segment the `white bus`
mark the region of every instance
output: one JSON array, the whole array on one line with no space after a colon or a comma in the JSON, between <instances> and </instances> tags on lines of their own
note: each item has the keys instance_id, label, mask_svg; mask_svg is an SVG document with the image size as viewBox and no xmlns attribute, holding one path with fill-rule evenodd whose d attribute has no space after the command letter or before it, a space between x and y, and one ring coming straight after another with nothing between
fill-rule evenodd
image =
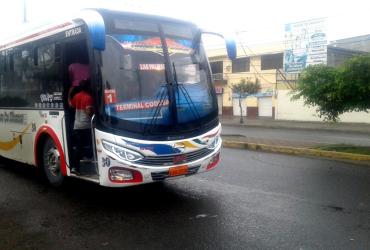
<instances>
[{"instance_id":1,"label":"white bus","mask_svg":"<svg viewBox=\"0 0 370 250\"><path fill-rule=\"evenodd\" d=\"M202 34L206 33L191 23L162 17L98 9L83 10L80 16L68 21L49 26L0 45L0 156L42 168L51 185L60 185L67 176L88 180L104 186L119 187L141 184L204 172L213 169L219 161L221 142L220 136L221 126L218 119L218 106L208 61L201 40ZM95 113L91 121L91 143L93 158L82 160L79 174L72 172L74 144L72 137L74 110L68 107L67 95L71 85L67 67L77 59L88 64L91 72L92 95L94 99ZM225 41L230 58L236 58L236 47L234 41Z\"/></svg>"}]
</instances>

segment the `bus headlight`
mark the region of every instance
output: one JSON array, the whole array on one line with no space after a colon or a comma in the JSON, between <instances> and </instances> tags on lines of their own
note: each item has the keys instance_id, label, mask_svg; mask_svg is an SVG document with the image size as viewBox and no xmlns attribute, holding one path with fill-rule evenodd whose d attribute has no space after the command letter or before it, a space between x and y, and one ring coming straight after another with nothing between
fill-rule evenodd
<instances>
[{"instance_id":1,"label":"bus headlight","mask_svg":"<svg viewBox=\"0 0 370 250\"><path fill-rule=\"evenodd\" d=\"M213 150L214 149L217 147L220 141L220 135L217 135L212 142L212 144L211 142L208 146L208 148Z\"/></svg>"},{"instance_id":2,"label":"bus headlight","mask_svg":"<svg viewBox=\"0 0 370 250\"><path fill-rule=\"evenodd\" d=\"M110 152L116 155L120 158L127 161L134 162L139 160L143 158L144 157L140 154L136 152L122 147L112 143L102 140L102 144L104 148L105 149Z\"/></svg>"}]
</instances>

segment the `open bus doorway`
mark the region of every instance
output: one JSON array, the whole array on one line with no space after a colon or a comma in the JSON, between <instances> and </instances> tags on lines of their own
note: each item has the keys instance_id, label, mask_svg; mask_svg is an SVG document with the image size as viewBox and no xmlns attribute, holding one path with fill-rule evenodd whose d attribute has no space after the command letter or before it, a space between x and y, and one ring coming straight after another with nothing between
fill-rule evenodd
<instances>
[{"instance_id":1,"label":"open bus doorway","mask_svg":"<svg viewBox=\"0 0 370 250\"><path fill-rule=\"evenodd\" d=\"M73 173L80 175L98 175L94 164L92 148L91 128L89 128L89 133L90 135L87 140L81 138L86 137L86 133L81 137L75 133L80 131L78 130L74 130L76 115L76 108L70 107L70 102L78 93L82 91L82 87L80 85L83 80L85 82L90 80L90 62L88 54L87 42L86 39L79 39L74 41L65 43L64 48L65 61L64 66L65 71L66 87L64 92L66 109L66 134L69 147L70 170L75 169L78 165L78 170ZM81 147L80 143L84 143L83 150L77 150Z\"/></svg>"}]
</instances>

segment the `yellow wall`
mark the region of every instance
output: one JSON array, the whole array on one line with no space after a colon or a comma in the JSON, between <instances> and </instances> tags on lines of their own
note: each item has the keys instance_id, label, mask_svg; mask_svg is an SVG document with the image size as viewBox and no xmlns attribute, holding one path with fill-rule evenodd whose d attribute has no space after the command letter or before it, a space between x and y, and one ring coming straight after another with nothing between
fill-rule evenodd
<instances>
[{"instance_id":1,"label":"yellow wall","mask_svg":"<svg viewBox=\"0 0 370 250\"><path fill-rule=\"evenodd\" d=\"M246 102L247 107L257 107L258 105L258 98L256 97L247 97L247 104Z\"/></svg>"},{"instance_id":2,"label":"yellow wall","mask_svg":"<svg viewBox=\"0 0 370 250\"><path fill-rule=\"evenodd\" d=\"M253 81L257 78L259 79L261 86L261 92L274 92L275 85L276 81L276 70L261 70L261 56L254 56L250 58L250 71L248 72L232 73L232 62L225 56L209 57L210 62L223 61L223 67L224 77L227 81L227 85L222 86L223 88L223 107L232 107L232 93L231 86L238 83L242 78ZM248 98L247 105L250 107L257 107L257 98Z\"/></svg>"},{"instance_id":3,"label":"yellow wall","mask_svg":"<svg viewBox=\"0 0 370 250\"><path fill-rule=\"evenodd\" d=\"M304 100L301 98L295 101L291 100L292 95L290 90L279 90L277 94L277 100L276 119L283 120L311 121L323 121L323 118L319 117L316 111L317 107L312 107L314 106L309 107L304 105ZM370 115L365 112L347 112L340 116L339 117L341 122L364 123L370 123Z\"/></svg>"},{"instance_id":4,"label":"yellow wall","mask_svg":"<svg viewBox=\"0 0 370 250\"><path fill-rule=\"evenodd\" d=\"M223 106L227 107L231 107L232 105L232 92L230 88L226 85L224 86L223 99Z\"/></svg>"}]
</instances>

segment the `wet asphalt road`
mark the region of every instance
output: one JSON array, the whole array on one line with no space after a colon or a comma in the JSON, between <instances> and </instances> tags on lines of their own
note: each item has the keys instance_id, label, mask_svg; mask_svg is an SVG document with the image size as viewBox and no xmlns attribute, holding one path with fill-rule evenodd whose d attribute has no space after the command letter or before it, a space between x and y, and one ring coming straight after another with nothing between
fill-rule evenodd
<instances>
[{"instance_id":1,"label":"wet asphalt road","mask_svg":"<svg viewBox=\"0 0 370 250\"><path fill-rule=\"evenodd\" d=\"M370 168L332 161L229 149L223 149L222 162L216 170L206 174L149 185L123 189L111 189L76 180L69 180L64 187L57 189L50 188L41 182L36 172L22 166L8 166L15 164L6 162L0 168L0 249L206 249L370 249Z\"/></svg>"}]
</instances>

